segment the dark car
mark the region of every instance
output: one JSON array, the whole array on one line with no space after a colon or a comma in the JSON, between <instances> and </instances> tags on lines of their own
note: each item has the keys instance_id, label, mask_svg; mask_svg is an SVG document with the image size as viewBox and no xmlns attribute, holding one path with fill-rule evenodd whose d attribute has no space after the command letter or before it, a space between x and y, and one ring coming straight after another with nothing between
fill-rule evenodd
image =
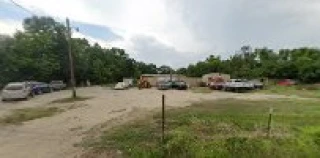
<instances>
[{"instance_id":1,"label":"dark car","mask_svg":"<svg viewBox=\"0 0 320 158\"><path fill-rule=\"evenodd\" d=\"M43 94L42 93L42 92L40 88L38 86L39 82L33 81L28 81L27 80L26 85L31 88L31 93L35 95Z\"/></svg>"},{"instance_id":2,"label":"dark car","mask_svg":"<svg viewBox=\"0 0 320 158\"><path fill-rule=\"evenodd\" d=\"M163 82L158 82L158 89L161 90L175 89L180 90L184 90L188 89L188 87L186 83L187 82L181 81L161 81Z\"/></svg>"},{"instance_id":3,"label":"dark car","mask_svg":"<svg viewBox=\"0 0 320 158\"><path fill-rule=\"evenodd\" d=\"M43 82L39 82L37 86L40 90L42 93L51 93L53 90L52 86L49 84Z\"/></svg>"},{"instance_id":4,"label":"dark car","mask_svg":"<svg viewBox=\"0 0 320 158\"><path fill-rule=\"evenodd\" d=\"M183 90L189 89L188 88L187 83L183 81L176 81L172 82L172 89Z\"/></svg>"}]
</instances>

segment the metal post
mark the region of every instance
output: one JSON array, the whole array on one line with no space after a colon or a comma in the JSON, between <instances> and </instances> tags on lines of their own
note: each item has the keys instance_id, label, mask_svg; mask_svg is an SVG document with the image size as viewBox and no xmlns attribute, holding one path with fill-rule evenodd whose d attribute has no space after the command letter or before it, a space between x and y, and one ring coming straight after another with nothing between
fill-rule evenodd
<instances>
[{"instance_id":1,"label":"metal post","mask_svg":"<svg viewBox=\"0 0 320 158\"><path fill-rule=\"evenodd\" d=\"M69 60L70 70L70 78L72 89L72 97L75 98L76 98L76 94L75 81L74 68L73 57L71 45L71 32L70 23L68 18L66 18L67 33L68 49Z\"/></svg>"},{"instance_id":2,"label":"metal post","mask_svg":"<svg viewBox=\"0 0 320 158\"><path fill-rule=\"evenodd\" d=\"M271 128L272 118L273 108L270 108L269 111L268 125L268 131L267 136L270 137L271 133Z\"/></svg>"},{"instance_id":3,"label":"metal post","mask_svg":"<svg viewBox=\"0 0 320 158\"><path fill-rule=\"evenodd\" d=\"M162 143L165 144L165 96L163 93L162 98Z\"/></svg>"}]
</instances>

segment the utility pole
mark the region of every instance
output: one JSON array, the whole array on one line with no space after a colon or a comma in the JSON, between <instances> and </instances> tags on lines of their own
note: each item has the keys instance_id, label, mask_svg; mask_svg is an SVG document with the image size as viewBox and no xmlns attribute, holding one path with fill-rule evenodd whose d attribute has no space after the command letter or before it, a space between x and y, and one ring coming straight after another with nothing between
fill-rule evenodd
<instances>
[{"instance_id":1,"label":"utility pole","mask_svg":"<svg viewBox=\"0 0 320 158\"><path fill-rule=\"evenodd\" d=\"M75 80L74 69L73 56L71 46L71 32L70 23L68 18L66 18L67 33L68 49L69 60L70 70L70 78L72 89L72 98L76 98L77 97L76 93Z\"/></svg>"}]
</instances>

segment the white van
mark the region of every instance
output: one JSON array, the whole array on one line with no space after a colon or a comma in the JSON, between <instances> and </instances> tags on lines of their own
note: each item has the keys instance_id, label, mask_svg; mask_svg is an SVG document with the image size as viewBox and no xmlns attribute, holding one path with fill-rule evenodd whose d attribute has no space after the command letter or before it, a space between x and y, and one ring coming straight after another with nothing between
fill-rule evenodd
<instances>
[{"instance_id":1,"label":"white van","mask_svg":"<svg viewBox=\"0 0 320 158\"><path fill-rule=\"evenodd\" d=\"M6 85L2 91L2 101L12 100L21 99L28 99L33 96L31 87L26 83L24 82L14 82L12 83L8 83L10 84Z\"/></svg>"}]
</instances>

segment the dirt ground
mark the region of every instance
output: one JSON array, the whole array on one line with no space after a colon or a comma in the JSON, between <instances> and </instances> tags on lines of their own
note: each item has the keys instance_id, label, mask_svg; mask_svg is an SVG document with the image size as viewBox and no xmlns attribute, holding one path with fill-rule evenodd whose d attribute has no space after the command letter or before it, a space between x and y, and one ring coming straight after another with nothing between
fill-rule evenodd
<instances>
[{"instance_id":1,"label":"dirt ground","mask_svg":"<svg viewBox=\"0 0 320 158\"><path fill-rule=\"evenodd\" d=\"M12 109L31 107L53 106L60 107L72 107L62 113L49 117L34 120L26 122L22 125L0 126L0 157L3 158L64 158L71 158L80 156L82 152L80 147L75 147L74 144L78 143L87 135L89 131L103 124L107 126L113 126L118 123L112 120L118 120L127 121L161 108L161 95L166 94L166 105L169 107L180 107L187 106L196 101L228 98L249 99L257 100L264 99L271 99L282 98L285 96L256 94L241 94L221 92L215 92L206 94L198 93L194 93L190 91L160 91L153 89L140 90L134 89L119 91L112 90L101 87L91 87L89 88L82 88L78 89L78 95L92 97L88 100L74 103L54 104L49 102L70 96L71 92L67 90L38 96L28 101L12 102L7 103L0 102L0 117L9 114Z\"/></svg>"}]
</instances>

